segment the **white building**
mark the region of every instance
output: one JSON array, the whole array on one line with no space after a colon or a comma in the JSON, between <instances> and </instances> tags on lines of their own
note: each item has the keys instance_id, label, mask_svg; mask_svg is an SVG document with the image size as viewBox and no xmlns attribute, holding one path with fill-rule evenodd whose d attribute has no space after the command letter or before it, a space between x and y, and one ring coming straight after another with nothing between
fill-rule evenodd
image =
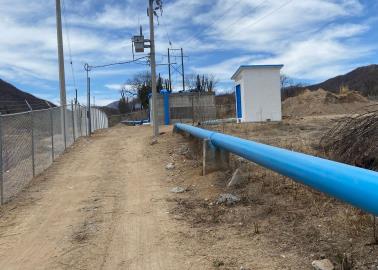
<instances>
[{"instance_id":1,"label":"white building","mask_svg":"<svg viewBox=\"0 0 378 270\"><path fill-rule=\"evenodd\" d=\"M236 114L239 121L244 122L282 121L281 91L280 80L280 71L283 65L245 65L238 68L238 69L232 77L235 82L236 108Z\"/></svg>"}]
</instances>

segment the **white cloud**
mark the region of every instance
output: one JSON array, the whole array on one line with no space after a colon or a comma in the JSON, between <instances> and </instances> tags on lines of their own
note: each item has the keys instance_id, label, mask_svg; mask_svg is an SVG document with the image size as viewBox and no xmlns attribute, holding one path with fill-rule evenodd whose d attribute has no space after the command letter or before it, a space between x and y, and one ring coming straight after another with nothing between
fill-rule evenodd
<instances>
[{"instance_id":1,"label":"white cloud","mask_svg":"<svg viewBox=\"0 0 378 270\"><path fill-rule=\"evenodd\" d=\"M119 91L122 89L123 85L121 84L106 84L105 87L110 90L114 90Z\"/></svg>"},{"instance_id":2,"label":"white cloud","mask_svg":"<svg viewBox=\"0 0 378 270\"><path fill-rule=\"evenodd\" d=\"M239 65L264 63L273 64L285 64L284 71L290 76L313 80L320 80L347 71L356 60L367 56L372 52L372 48L358 41L357 37L369 30L369 25L362 23L344 23L340 20L362 14L364 8L358 0L339 0L335 1L325 0L279 1L241 1L237 6L232 0L219 1L211 11L198 16L196 20L204 28L200 36L189 36L186 42L197 42L196 50L206 49L207 44L217 44L219 50L227 50L230 55L234 50L243 54L231 59L227 59L219 63L195 68L200 72L217 74L221 80L227 80ZM266 55L261 59L255 59L254 56L262 53ZM206 45L201 48L201 41ZM216 20L208 20L209 16ZM234 6L230 9L233 2Z\"/></svg>"},{"instance_id":3,"label":"white cloud","mask_svg":"<svg viewBox=\"0 0 378 270\"><path fill-rule=\"evenodd\" d=\"M240 64L270 63L280 63L285 64L284 72L290 76L307 79L324 79L345 71L371 53L372 48L359 41L359 36L371 30L369 18L362 22L360 16L366 10L359 0L304 0L291 2L272 0L173 0L165 2L163 17L160 20L160 25L156 27L156 48L158 53L166 54L168 43L168 36L173 42L175 48L180 47L191 57L186 70L192 72L215 74L221 82L229 82L230 77ZM6 79L28 81L36 80L57 82L58 76L55 19L55 1L29 0L0 0L0 27L2 31L2 40L0 44L0 75ZM81 80L85 81L82 66L87 62L93 65L109 63L132 58L130 42L131 34L136 33L139 22L145 27L144 34L148 38L146 9L145 4L138 1L65 0L70 31L70 38L75 68ZM120 90L115 82L125 80L135 72L146 69L145 66L128 65L116 68L96 70L91 73L109 90ZM66 70L67 82L70 77L67 40L65 35ZM110 83L106 84L104 79L109 79ZM346 23L350 18L352 22Z\"/></svg>"},{"instance_id":4,"label":"white cloud","mask_svg":"<svg viewBox=\"0 0 378 270\"><path fill-rule=\"evenodd\" d=\"M212 74L216 76L218 78L222 80L227 80L229 81L231 76L241 64L242 63L250 63L253 58L250 56L243 56L241 57L233 58L213 65L195 68L194 67L194 71L195 73L204 74Z\"/></svg>"}]
</instances>

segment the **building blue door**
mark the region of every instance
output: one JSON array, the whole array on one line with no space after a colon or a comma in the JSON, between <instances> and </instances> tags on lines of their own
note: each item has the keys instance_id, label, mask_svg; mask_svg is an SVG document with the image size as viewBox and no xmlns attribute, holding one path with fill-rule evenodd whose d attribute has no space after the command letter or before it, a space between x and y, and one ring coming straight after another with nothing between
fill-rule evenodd
<instances>
[{"instance_id":1,"label":"building blue door","mask_svg":"<svg viewBox=\"0 0 378 270\"><path fill-rule=\"evenodd\" d=\"M235 90L236 100L236 104L237 118L242 118L242 114L241 97L241 89L240 85L237 85Z\"/></svg>"}]
</instances>

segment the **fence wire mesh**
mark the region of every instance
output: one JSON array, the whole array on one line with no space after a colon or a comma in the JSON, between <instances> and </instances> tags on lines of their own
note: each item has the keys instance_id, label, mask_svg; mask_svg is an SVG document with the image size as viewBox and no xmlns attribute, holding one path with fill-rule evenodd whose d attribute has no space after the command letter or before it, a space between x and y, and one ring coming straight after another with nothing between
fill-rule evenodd
<instances>
[{"instance_id":1,"label":"fence wire mesh","mask_svg":"<svg viewBox=\"0 0 378 270\"><path fill-rule=\"evenodd\" d=\"M14 114L0 115L0 199L1 203L7 202L29 184L33 177L41 173L50 166L55 159L64 152L66 148L72 145L77 138L89 135L88 127L87 108L79 105L71 105L64 107L56 107L45 110L33 111ZM108 128L108 120L106 114L98 108L92 108L91 111L92 124L92 132L101 129Z\"/></svg>"}]
</instances>

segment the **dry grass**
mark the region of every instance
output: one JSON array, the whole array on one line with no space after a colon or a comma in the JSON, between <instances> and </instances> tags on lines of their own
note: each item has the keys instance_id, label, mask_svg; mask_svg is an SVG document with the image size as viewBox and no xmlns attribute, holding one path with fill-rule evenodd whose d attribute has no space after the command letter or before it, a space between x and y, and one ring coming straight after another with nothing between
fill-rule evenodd
<instances>
[{"instance_id":1,"label":"dry grass","mask_svg":"<svg viewBox=\"0 0 378 270\"><path fill-rule=\"evenodd\" d=\"M176 165L185 173L180 175L180 180L187 185L193 185L192 190L176 199L172 212L177 219L184 220L200 232L205 228L215 228L218 236L226 237L231 234L242 234L245 241L252 241L259 244L262 249L280 254L289 254L295 258L287 262L294 269L310 269L311 260L327 257L332 260L338 269L372 269L378 265L378 247L369 244L373 242L373 220L371 216L330 197L293 181L288 178L236 157L232 157L231 163L233 168L241 167L246 173L247 181L241 186L231 189L226 189L226 182L232 172L210 174L202 178L198 176L200 168L187 168L187 158L177 153L176 158ZM214 129L245 138L314 155L323 156L318 146L318 139L334 124L335 118L324 118L289 119L281 123L253 124L238 125L232 124L211 127ZM229 207L215 204L218 195L226 192L237 195L241 198L241 202L235 206ZM239 256L237 252L233 255L240 260L247 259ZM186 139L175 137L183 145ZM172 146L173 154L177 146ZM231 267L226 269L235 269Z\"/></svg>"}]
</instances>

